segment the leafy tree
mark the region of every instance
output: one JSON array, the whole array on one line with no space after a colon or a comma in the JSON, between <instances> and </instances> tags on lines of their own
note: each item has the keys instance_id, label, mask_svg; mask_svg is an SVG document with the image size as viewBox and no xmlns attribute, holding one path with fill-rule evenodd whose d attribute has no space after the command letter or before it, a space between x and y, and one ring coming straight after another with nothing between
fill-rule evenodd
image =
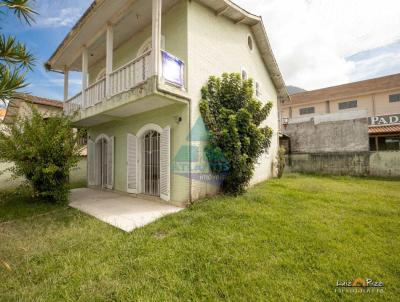
<instances>
[{"instance_id":1,"label":"leafy tree","mask_svg":"<svg viewBox=\"0 0 400 302\"><path fill-rule=\"evenodd\" d=\"M12 36L5 36L4 34L0 34L0 100L5 101L6 99L17 98L16 91L27 86L25 81L26 73L31 70L34 64L34 58L23 43L19 42ZM0 14L13 13L20 21L30 25L34 20L33 16L37 13L30 7L31 0L0 0Z\"/></svg>"},{"instance_id":2,"label":"leafy tree","mask_svg":"<svg viewBox=\"0 0 400 302\"><path fill-rule=\"evenodd\" d=\"M69 185L69 173L72 168L76 166L79 160L80 150L78 143L80 135L74 132L70 119L62 114L45 118L32 106L32 115L21 118L11 125L7 125L5 131L0 132L0 161L15 163L13 167L9 169L15 177L24 176L33 189L34 196L46 201L59 202L66 202L68 197Z\"/></svg>"},{"instance_id":3,"label":"leafy tree","mask_svg":"<svg viewBox=\"0 0 400 302\"><path fill-rule=\"evenodd\" d=\"M205 150L208 159L214 160L217 153L223 158L222 162L227 162L228 166L227 172L221 169L224 165L210 164L211 171L217 174L226 173L222 186L223 192L236 195L241 194L245 191L254 173L255 164L262 153L269 148L272 135L272 129L268 127L260 127L261 123L266 119L270 112L272 107L271 101L264 105L254 97L253 80L243 80L239 74L234 73L230 74L224 73L221 78L213 76L209 78L208 82L202 89L202 99L200 103L200 112L209 132L209 143Z\"/></svg>"}]
</instances>

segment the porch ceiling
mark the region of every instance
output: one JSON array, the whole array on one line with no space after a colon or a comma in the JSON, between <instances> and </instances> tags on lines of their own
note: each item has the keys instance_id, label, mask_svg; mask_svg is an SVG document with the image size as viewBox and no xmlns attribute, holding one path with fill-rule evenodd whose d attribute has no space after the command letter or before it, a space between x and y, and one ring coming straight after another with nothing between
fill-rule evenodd
<instances>
[{"instance_id":1,"label":"porch ceiling","mask_svg":"<svg viewBox=\"0 0 400 302\"><path fill-rule=\"evenodd\" d=\"M90 65L104 58L106 54L106 27L108 22L114 25L114 50L138 32L150 24L152 19L152 1L146 0L115 0L111 1L101 0L97 0L92 5L97 9L89 9L86 13L70 32L53 55L48 62L50 66L51 70L63 71L65 66L74 71L81 71L81 54L83 45L87 45L89 56L89 65ZM179 0L163 0L163 11L169 10Z\"/></svg>"}]
</instances>

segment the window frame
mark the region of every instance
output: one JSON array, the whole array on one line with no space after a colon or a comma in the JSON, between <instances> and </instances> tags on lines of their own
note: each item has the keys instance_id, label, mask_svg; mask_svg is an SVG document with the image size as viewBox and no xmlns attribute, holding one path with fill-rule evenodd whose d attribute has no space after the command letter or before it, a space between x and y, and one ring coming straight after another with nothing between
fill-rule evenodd
<instances>
[{"instance_id":1,"label":"window frame","mask_svg":"<svg viewBox=\"0 0 400 302\"><path fill-rule=\"evenodd\" d=\"M340 102L338 104L338 110L345 110L349 109L358 108L358 100L350 100L352 101L348 101ZM355 104L355 106L351 105L354 104Z\"/></svg>"},{"instance_id":2,"label":"window frame","mask_svg":"<svg viewBox=\"0 0 400 302\"><path fill-rule=\"evenodd\" d=\"M315 114L315 106L309 106L311 107L307 107L299 108L299 115L304 115ZM308 112L308 111L312 111L313 112ZM313 110L310 110L311 109Z\"/></svg>"},{"instance_id":3,"label":"window frame","mask_svg":"<svg viewBox=\"0 0 400 302\"><path fill-rule=\"evenodd\" d=\"M389 95L389 103L393 103L400 102L400 93L397 93ZM393 99L394 97L394 101Z\"/></svg>"}]
</instances>

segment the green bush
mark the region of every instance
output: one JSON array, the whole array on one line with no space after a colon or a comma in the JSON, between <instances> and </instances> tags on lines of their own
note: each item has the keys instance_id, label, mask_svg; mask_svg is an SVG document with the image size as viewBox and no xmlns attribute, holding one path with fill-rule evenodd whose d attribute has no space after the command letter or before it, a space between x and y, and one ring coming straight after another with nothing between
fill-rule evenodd
<instances>
[{"instance_id":1,"label":"green bush","mask_svg":"<svg viewBox=\"0 0 400 302\"><path fill-rule=\"evenodd\" d=\"M277 159L278 165L278 178L281 178L283 175L284 169L286 164L285 159L286 149L282 146L281 146L278 151Z\"/></svg>"},{"instance_id":2,"label":"green bush","mask_svg":"<svg viewBox=\"0 0 400 302\"><path fill-rule=\"evenodd\" d=\"M32 108L32 115L19 119L14 123L5 127L5 131L0 132L0 161L9 162L14 163L13 167L9 169L15 177L23 176L32 188L34 193L34 196L46 201L57 202L66 202L68 198L69 184L69 173L71 169L76 166L79 160L80 148L78 141L79 133L75 133L72 126L69 118L61 114L47 118L44 118L36 109Z\"/></svg>"},{"instance_id":3,"label":"green bush","mask_svg":"<svg viewBox=\"0 0 400 302\"><path fill-rule=\"evenodd\" d=\"M269 148L272 135L272 129L268 127L260 127L261 123L266 119L272 108L271 101L264 105L254 97L253 80L243 80L239 74L234 73L230 74L224 73L221 78L213 76L209 78L208 82L202 89L202 99L200 103L200 112L209 133L209 143L205 150L209 162L215 160L215 154L219 155L221 164L210 163L210 168L214 174L224 174L222 185L222 190L226 193L237 195L245 191L253 175L255 165L261 154Z\"/></svg>"}]
</instances>

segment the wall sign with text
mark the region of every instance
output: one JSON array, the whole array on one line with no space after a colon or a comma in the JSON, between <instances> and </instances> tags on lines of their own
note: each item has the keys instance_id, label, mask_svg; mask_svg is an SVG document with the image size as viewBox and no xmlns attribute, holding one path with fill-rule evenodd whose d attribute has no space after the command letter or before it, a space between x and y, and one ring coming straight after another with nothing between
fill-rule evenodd
<instances>
[{"instance_id":1,"label":"wall sign with text","mask_svg":"<svg viewBox=\"0 0 400 302\"><path fill-rule=\"evenodd\" d=\"M377 126L382 125L387 125L400 124L400 114L392 114L394 115L389 115L370 117L369 120L369 125L373 125Z\"/></svg>"}]
</instances>

